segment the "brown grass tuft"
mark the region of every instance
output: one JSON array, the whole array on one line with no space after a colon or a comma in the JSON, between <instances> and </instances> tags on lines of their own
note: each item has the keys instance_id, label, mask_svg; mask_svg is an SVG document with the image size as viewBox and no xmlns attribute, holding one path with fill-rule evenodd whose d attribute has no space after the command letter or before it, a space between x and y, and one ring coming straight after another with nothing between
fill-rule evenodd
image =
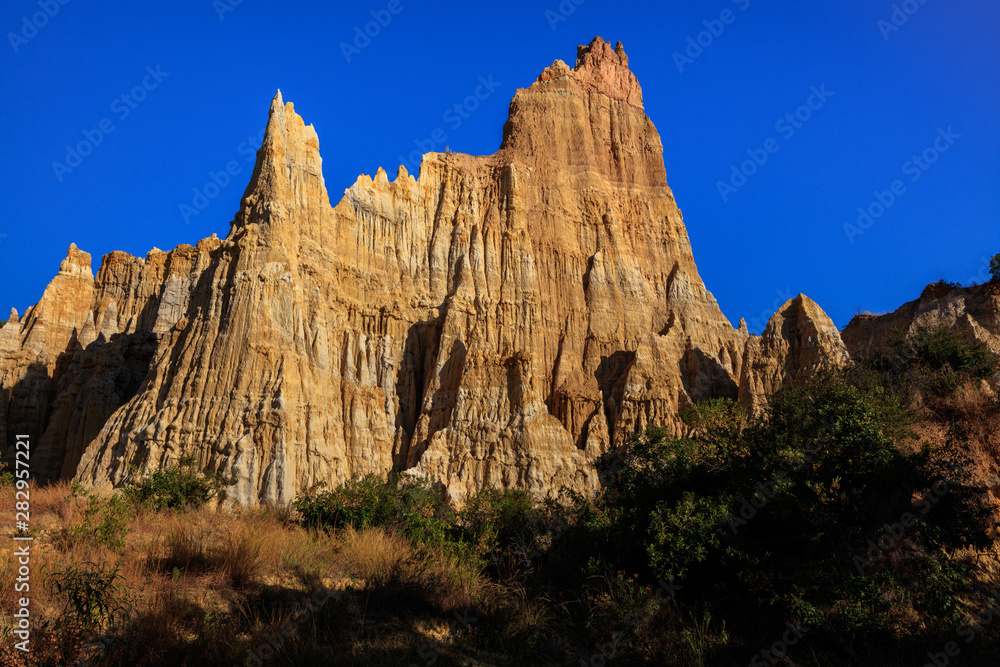
<instances>
[{"instance_id":1,"label":"brown grass tuft","mask_svg":"<svg viewBox=\"0 0 1000 667\"><path fill-rule=\"evenodd\" d=\"M410 543L400 536L392 534L381 528L359 530L349 527L338 535L340 551L338 566L348 576L378 585L390 581L404 571L405 565L411 558L412 552Z\"/></svg>"},{"instance_id":2,"label":"brown grass tuft","mask_svg":"<svg viewBox=\"0 0 1000 667\"><path fill-rule=\"evenodd\" d=\"M245 589L259 581L264 571L265 559L263 554L266 535L256 529L254 522L247 525L240 525L228 532L224 537L216 555L220 569L226 576L234 589Z\"/></svg>"}]
</instances>

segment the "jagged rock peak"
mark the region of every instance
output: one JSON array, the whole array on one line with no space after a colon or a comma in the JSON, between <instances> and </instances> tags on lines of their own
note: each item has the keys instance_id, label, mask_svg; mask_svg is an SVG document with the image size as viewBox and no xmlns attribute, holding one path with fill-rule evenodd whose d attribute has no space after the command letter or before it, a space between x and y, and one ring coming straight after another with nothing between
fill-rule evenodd
<instances>
[{"instance_id":1,"label":"jagged rock peak","mask_svg":"<svg viewBox=\"0 0 1000 667\"><path fill-rule=\"evenodd\" d=\"M330 206L323 176L318 136L313 125L307 125L295 111L292 102L285 103L279 89L271 102L265 133L252 176L241 203L241 208L233 222L233 231L237 232L245 226L254 224L283 225L292 224L296 221L323 215ZM291 202L293 206L276 206L277 202Z\"/></svg>"},{"instance_id":2,"label":"jagged rock peak","mask_svg":"<svg viewBox=\"0 0 1000 667\"><path fill-rule=\"evenodd\" d=\"M595 36L589 45L579 45L575 69L579 70L585 67L597 65L605 61L609 61L627 69L629 64L622 42L619 41L614 49L599 36Z\"/></svg>"},{"instance_id":3,"label":"jagged rock peak","mask_svg":"<svg viewBox=\"0 0 1000 667\"><path fill-rule=\"evenodd\" d=\"M545 70L531 86L517 91L511 105L500 154L504 160L518 162L561 178L584 171L599 174L609 181L632 187L666 187L666 177L661 139L652 122L644 112L642 90L636 77L628 68L628 59L622 46L615 49L598 37L589 45L580 47L575 69L558 60Z\"/></svg>"},{"instance_id":4,"label":"jagged rock peak","mask_svg":"<svg viewBox=\"0 0 1000 667\"><path fill-rule=\"evenodd\" d=\"M793 333L800 331L822 335L837 333L837 329L832 320L815 301L804 294L800 294L785 302L771 318L768 323L765 334Z\"/></svg>"},{"instance_id":5,"label":"jagged rock peak","mask_svg":"<svg viewBox=\"0 0 1000 667\"><path fill-rule=\"evenodd\" d=\"M803 293L785 303L770 320L764 335L773 338L791 342L793 348L797 353L795 364L798 370L824 363L839 365L850 361L850 356L846 347L834 322L817 303Z\"/></svg>"},{"instance_id":6,"label":"jagged rock peak","mask_svg":"<svg viewBox=\"0 0 1000 667\"><path fill-rule=\"evenodd\" d=\"M636 77L629 69L629 60L620 41L615 49L600 37L596 37L589 45L578 47L578 55L575 67L576 72L587 77L596 90L614 99L624 101L636 107L643 108L642 90Z\"/></svg>"},{"instance_id":7,"label":"jagged rock peak","mask_svg":"<svg viewBox=\"0 0 1000 667\"><path fill-rule=\"evenodd\" d=\"M91 266L91 254L78 249L74 242L69 247L66 258L62 262L60 266L60 273L65 275L90 278L92 281L93 277Z\"/></svg>"},{"instance_id":8,"label":"jagged rock peak","mask_svg":"<svg viewBox=\"0 0 1000 667\"><path fill-rule=\"evenodd\" d=\"M638 80L629 68L629 60L620 41L615 48L598 36L588 45L580 45L575 65L572 71L564 61L557 60L542 72L536 83L541 83L565 77L571 77L589 91L597 92L616 100L625 102L640 109L643 109L643 95Z\"/></svg>"},{"instance_id":9,"label":"jagged rock peak","mask_svg":"<svg viewBox=\"0 0 1000 667\"><path fill-rule=\"evenodd\" d=\"M839 366L850 362L851 357L832 319L811 299L802 293L786 302L771 318L761 336L748 339L744 353L743 372L740 383L739 398L742 405L753 412L759 412L766 405L767 397L779 388L784 381L812 368L823 365Z\"/></svg>"},{"instance_id":10,"label":"jagged rock peak","mask_svg":"<svg viewBox=\"0 0 1000 667\"><path fill-rule=\"evenodd\" d=\"M415 180L402 167L391 184L384 170L358 179L334 208L327 199L316 132L276 93L255 167L227 240L214 238L137 258L116 251L107 255L95 279L90 276L90 256L73 248L39 303L22 318L24 335L0 331L0 435L13 429L38 436L38 478L73 477L91 487L120 485L132 466L150 471L182 456L193 456L201 469L234 475L226 501L285 503L319 482L335 485L363 474L408 470L441 482L455 499L485 488L521 488L541 497L567 487L584 494L599 486L592 459L649 424L681 427L678 412L698 400L745 395L750 401L804 361L811 341L823 342L832 323L805 297L789 303L761 339L732 327L698 274L682 215L667 184L660 137L642 108L642 94L623 49L597 39L580 50L575 70L559 61L513 98L501 148L494 156L428 153Z\"/></svg>"}]
</instances>

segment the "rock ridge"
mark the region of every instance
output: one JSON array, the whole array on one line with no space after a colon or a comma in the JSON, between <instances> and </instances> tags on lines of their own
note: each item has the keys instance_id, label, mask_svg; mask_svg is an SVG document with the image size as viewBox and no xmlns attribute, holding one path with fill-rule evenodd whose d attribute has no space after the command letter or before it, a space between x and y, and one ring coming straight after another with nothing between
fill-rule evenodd
<instances>
[{"instance_id":1,"label":"rock ridge","mask_svg":"<svg viewBox=\"0 0 1000 667\"><path fill-rule=\"evenodd\" d=\"M643 109L642 92L623 48L598 39L579 49L574 69L558 60L531 85L514 93L500 148L493 156L427 153L415 179L401 166L392 182L384 170L360 178L331 206L322 173L318 136L277 92L257 161L228 235L138 257L113 251L93 276L89 256L73 246L39 303L0 331L0 433L7 442L14 431L35 433L40 477L71 477L96 489L119 485L134 466L147 471L189 455L204 469L234 476L226 501L284 503L319 482L334 485L363 474L406 470L435 479L457 500L483 487L519 487L543 497L564 487L588 494L599 484L591 462L650 423L679 428L678 411L700 400L727 396L756 406L784 375L845 352L837 330L817 305L802 296L786 304L760 339L732 326L699 276L680 210L667 183L660 136Z\"/></svg>"},{"instance_id":2,"label":"rock ridge","mask_svg":"<svg viewBox=\"0 0 1000 667\"><path fill-rule=\"evenodd\" d=\"M922 328L946 328L960 333L969 340L982 342L994 353L1000 355L1000 284L990 283L966 287L939 282L927 286L918 299L905 304L892 313L878 316L865 314L855 316L841 334L852 355L863 356L872 351L884 351L892 334L897 331L909 335Z\"/></svg>"}]
</instances>

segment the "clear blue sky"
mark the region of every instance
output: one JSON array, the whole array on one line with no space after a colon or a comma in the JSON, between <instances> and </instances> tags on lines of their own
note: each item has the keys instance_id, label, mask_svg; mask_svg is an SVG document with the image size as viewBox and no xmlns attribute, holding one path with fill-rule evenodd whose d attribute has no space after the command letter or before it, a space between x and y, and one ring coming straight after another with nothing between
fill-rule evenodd
<instances>
[{"instance_id":1,"label":"clear blue sky","mask_svg":"<svg viewBox=\"0 0 1000 667\"><path fill-rule=\"evenodd\" d=\"M498 148L510 98L557 58L573 63L577 46L598 35L624 44L645 92L646 109L663 137L668 178L683 211L701 274L731 321L745 316L753 329L787 296L806 292L843 327L859 307L877 312L895 309L937 278L966 282L983 271L982 257L1000 252L1000 38L1000 6L993 0L908 0L912 15L890 32L893 1L769 2L758 0L634 3L597 0L485 3L402 0L387 26L349 61L340 46L391 2L347 3L239 0L106 1L42 0L54 17L35 16L41 28L25 27L41 9L39 0L8 0L0 11L4 144L1 174L4 215L0 222L0 309L36 303L72 241L93 255L95 272L102 255L117 248L139 255L227 231L250 173L248 137L256 149L271 97L277 88L319 132L326 184L335 202L360 172L395 171L400 161L441 127L452 150L485 155ZM106 119L114 129L70 173L52 166ZM902 194L850 244L845 228L897 181ZM460 125L444 112L474 92L482 75L499 83L497 90ZM720 195L719 182L765 145L776 151L735 191ZM210 199L194 202L195 194L234 159L241 171ZM699 36L705 47L679 69L676 57L707 27L722 34ZM925 169L906 162L934 146L949 148ZM178 207L196 203L205 207L187 223ZM809 119L795 126L775 123L795 112ZM140 102L120 98L145 83ZM810 97L813 86L833 93L826 101Z\"/></svg>"}]
</instances>

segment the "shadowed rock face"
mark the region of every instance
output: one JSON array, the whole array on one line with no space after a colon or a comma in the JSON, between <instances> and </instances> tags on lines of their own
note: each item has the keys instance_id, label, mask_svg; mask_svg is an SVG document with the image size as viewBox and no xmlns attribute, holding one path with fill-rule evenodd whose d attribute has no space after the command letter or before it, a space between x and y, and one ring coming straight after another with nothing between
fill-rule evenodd
<instances>
[{"instance_id":1,"label":"shadowed rock face","mask_svg":"<svg viewBox=\"0 0 1000 667\"><path fill-rule=\"evenodd\" d=\"M42 476L70 476L98 488L120 483L130 466L155 467L188 454L206 469L236 474L228 497L242 503L285 502L316 482L338 483L367 472L413 469L441 481L456 499L485 486L522 487L542 496L565 486L587 493L598 485L590 461L646 424L677 424L677 411L703 398L747 396L770 387L788 357L800 364L821 357L824 347L809 353L808 323L823 313L810 300L802 326L770 330L761 342L731 327L697 273L684 223L666 179L660 137L642 107L642 92L620 44L615 49L599 38L581 49L574 69L558 60L529 88L516 91L500 150L495 155L425 154L416 180L401 167L392 183L381 168L374 179L362 175L332 208L323 181L317 134L277 94L254 172L228 236L138 258L112 252L93 279L88 255L73 249L38 305L0 331L0 430L33 433ZM743 382L751 343L755 369L767 367L768 380ZM824 328L819 337L840 340Z\"/></svg>"},{"instance_id":2,"label":"shadowed rock face","mask_svg":"<svg viewBox=\"0 0 1000 667\"><path fill-rule=\"evenodd\" d=\"M767 397L780 387L784 380L821 365L841 366L850 362L851 357L834 323L816 303L803 294L788 301L774 314L760 337L753 337L747 341L739 393L740 404L751 412L758 413L766 405Z\"/></svg>"}]
</instances>

